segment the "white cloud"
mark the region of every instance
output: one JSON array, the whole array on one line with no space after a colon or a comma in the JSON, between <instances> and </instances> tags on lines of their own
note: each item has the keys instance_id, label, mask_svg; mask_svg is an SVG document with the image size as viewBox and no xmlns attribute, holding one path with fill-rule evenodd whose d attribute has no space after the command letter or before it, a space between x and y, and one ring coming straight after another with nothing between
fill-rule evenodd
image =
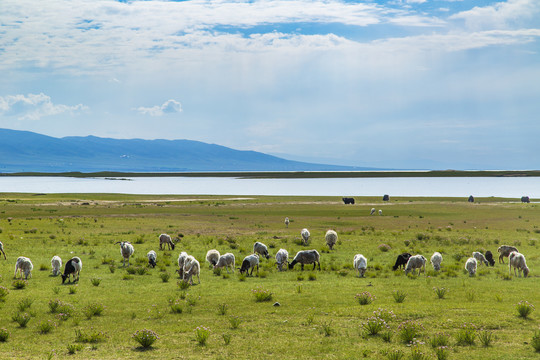
<instances>
[{"instance_id":1,"label":"white cloud","mask_svg":"<svg viewBox=\"0 0 540 360\"><path fill-rule=\"evenodd\" d=\"M158 116L162 116L166 114L179 113L183 111L182 108L181 103L173 99L165 101L162 105L158 105L151 107L141 107L134 109L144 115L148 115L157 117Z\"/></svg>"},{"instance_id":2,"label":"white cloud","mask_svg":"<svg viewBox=\"0 0 540 360\"><path fill-rule=\"evenodd\" d=\"M516 24L520 26L530 20L538 19L540 12L540 1L536 0L509 0L505 2L499 2L489 6L481 7L475 7L469 10L452 15L450 19L464 20L468 27L474 29L504 29Z\"/></svg>"},{"instance_id":3,"label":"white cloud","mask_svg":"<svg viewBox=\"0 0 540 360\"><path fill-rule=\"evenodd\" d=\"M86 110L89 108L81 104L73 106L52 103L51 98L43 93L39 94L17 95L10 95L3 97L0 96L0 114L7 116L15 116L20 120L38 120L42 117L56 115L64 113L69 113L71 114Z\"/></svg>"}]
</instances>

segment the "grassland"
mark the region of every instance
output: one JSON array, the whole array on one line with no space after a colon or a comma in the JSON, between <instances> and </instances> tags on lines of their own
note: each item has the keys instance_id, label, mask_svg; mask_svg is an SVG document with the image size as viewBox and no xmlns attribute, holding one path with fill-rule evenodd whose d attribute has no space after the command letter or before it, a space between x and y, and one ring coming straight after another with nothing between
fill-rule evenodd
<instances>
[{"instance_id":1,"label":"grassland","mask_svg":"<svg viewBox=\"0 0 540 360\"><path fill-rule=\"evenodd\" d=\"M423 353L425 359L436 359L430 343L435 333L443 333L450 346L448 359L538 359L538 354L530 344L539 326L540 313L535 311L526 319L518 316L516 305L522 299L540 307L539 268L540 208L535 204L523 204L497 198L478 199L473 205L457 198L394 198L387 204L377 198L356 198L356 205L344 205L335 197L140 196L85 194L54 195L32 194L0 194L0 234L8 259L0 259L0 285L9 290L0 306L0 327L9 331L9 338L0 344L0 357L18 359L66 358L81 359L271 359L386 359L398 349L408 360L415 349ZM237 268L256 240L268 244L272 255L284 247L291 257L304 246L299 245L300 230L305 227L312 233L310 246L321 253L322 272L299 269L278 273L272 260L263 260L259 275L245 278L224 272L215 274L204 260L206 251L213 248L236 254ZM500 244L516 245L526 256L531 273L529 279L509 277L507 265L480 266L477 276L470 278L463 269L464 261L474 250L495 252ZM428 259L435 250L443 254L442 272L436 273L428 266L427 275L407 277L400 271L391 271L397 253L406 252L424 254ZM181 250L193 254L201 263L201 284L183 290L177 285L176 260ZM61 285L61 278L51 276L49 260L57 254L65 261L75 255L84 261L79 284ZM389 321L389 343L380 335L366 336L362 326L379 307L392 312L397 316ZM14 264L17 256L28 256L34 264L32 276L23 290L13 287ZM490 347L484 347L477 336L473 346L456 344L464 323L475 324L477 335L493 334ZM409 319L423 325L417 337L422 344L411 347L401 342L398 327ZM130 241L136 249L130 268L138 270L133 275L123 268L117 241ZM149 350L141 349L131 336L140 329L152 329L160 338ZM356 278L351 259L358 252L369 258L366 278ZM174 251L159 251L157 237L164 232L180 239ZM72 305L74 310L69 317L51 313L49 303L57 300ZM324 234L330 227L339 233L339 242L332 252L324 247ZM158 267L147 270L145 254L152 249L158 252ZM210 328L210 334L205 345L198 344L195 331L198 326ZM267 290L272 293L272 301L256 302L253 289ZM376 297L370 305L360 305L355 295L366 291ZM28 313L31 319L24 328L11 319L20 313ZM84 314L90 305L104 306L103 314L89 317ZM397 289L406 294L405 302L397 303L393 296ZM446 288L444 300L437 298L434 288ZM372 207L383 210L383 216L368 214ZM42 333L47 321L55 324L48 333ZM293 221L287 229L283 222L286 215ZM24 301L31 302L31 306L21 311ZM384 252L380 244L387 244L390 249ZM169 275L169 282L163 282L164 273ZM101 279L97 287L91 279Z\"/></svg>"}]
</instances>

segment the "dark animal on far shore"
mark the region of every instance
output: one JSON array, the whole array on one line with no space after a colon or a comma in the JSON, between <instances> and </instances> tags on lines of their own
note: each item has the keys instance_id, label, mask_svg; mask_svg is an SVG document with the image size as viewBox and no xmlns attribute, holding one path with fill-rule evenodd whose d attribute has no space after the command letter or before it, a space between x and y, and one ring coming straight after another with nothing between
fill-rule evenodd
<instances>
[{"instance_id":1,"label":"dark animal on far shore","mask_svg":"<svg viewBox=\"0 0 540 360\"><path fill-rule=\"evenodd\" d=\"M347 197L343 197L342 199L345 205L346 204L353 204L354 206L355 202L355 199L353 198Z\"/></svg>"}]
</instances>

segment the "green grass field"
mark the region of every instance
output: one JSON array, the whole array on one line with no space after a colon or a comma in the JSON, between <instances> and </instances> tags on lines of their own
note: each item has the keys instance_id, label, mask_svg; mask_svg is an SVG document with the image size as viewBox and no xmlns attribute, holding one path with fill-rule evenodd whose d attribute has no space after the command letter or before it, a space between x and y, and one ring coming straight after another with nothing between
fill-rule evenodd
<instances>
[{"instance_id":1,"label":"green grass field","mask_svg":"<svg viewBox=\"0 0 540 360\"><path fill-rule=\"evenodd\" d=\"M0 194L0 237L8 258L0 258L0 285L10 292L0 298L0 327L9 333L7 341L0 343L0 358L35 359L62 358L99 359L137 358L152 359L362 359L438 359L431 344L438 338L449 345L438 357L452 359L539 359L533 347L533 336L539 329L540 312L534 310L527 318L519 317L516 304L523 300L540 307L539 267L540 209L536 204L523 204L499 198L476 199L474 205L457 198L394 198L386 204L378 198L356 198L356 205L343 205L340 198L326 197L141 196L88 194L51 195L37 194ZM272 256L282 247L288 250L291 261L298 250L316 248L321 254L322 271L300 270L299 264L293 271L278 272L273 259L262 259L258 277L213 272L204 258L208 249L235 253L237 268L257 240L267 244ZM476 277L468 277L463 265L472 252L491 250L497 258L497 247L503 244L514 245L526 256L531 273L529 278L508 277L508 265L479 266ZM430 257L435 250L443 254L442 272L436 273L429 264L425 275L409 276L391 269L397 255L405 251ZM79 284L61 285L61 278L51 276L50 260L56 254L66 263L73 255L82 258L83 266ZM178 283L177 257L182 250L194 255L201 264L201 283L182 290ZM35 268L24 289L16 289L12 279L17 256L29 256ZM392 312L384 329L378 335L367 335L367 322L380 307L384 313ZM151 329L160 337L149 349L142 348L132 337L136 330ZM123 266L118 241L129 241L136 247L129 272ZM369 260L365 278L357 278L351 262L358 252ZM174 251L160 251L158 237L163 232L180 239ZM417 324L416 345L406 346L404 327L413 321ZM324 235L327 229L336 229L340 239L332 252L324 244ZM153 269L147 268L146 252L156 250L159 266ZM300 230L305 227L312 232L309 246L299 245ZM375 297L371 304L361 305L355 295L368 292ZM271 300L257 302L253 290L271 292ZM51 305L60 302L66 305L58 312L51 312ZM370 208L383 209L383 216L369 215ZM398 290L406 295L400 304L393 297ZM24 328L17 323L27 313L30 319ZM447 290L443 299L438 299L435 288ZM89 310L104 307L101 315L92 316ZM284 227L284 217L292 219L288 228ZM487 348L481 341L492 336ZM473 336L472 346L465 342Z\"/></svg>"}]
</instances>

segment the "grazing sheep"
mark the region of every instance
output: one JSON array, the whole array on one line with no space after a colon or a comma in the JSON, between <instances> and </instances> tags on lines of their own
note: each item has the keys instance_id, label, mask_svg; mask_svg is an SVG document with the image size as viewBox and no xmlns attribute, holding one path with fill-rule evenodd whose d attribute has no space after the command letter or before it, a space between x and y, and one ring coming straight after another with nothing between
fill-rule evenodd
<instances>
[{"instance_id":1,"label":"grazing sheep","mask_svg":"<svg viewBox=\"0 0 540 360\"><path fill-rule=\"evenodd\" d=\"M381 200L386 201L390 201L390 196L388 194L384 194L386 195L383 195L383 199Z\"/></svg>"},{"instance_id":2,"label":"grazing sheep","mask_svg":"<svg viewBox=\"0 0 540 360\"><path fill-rule=\"evenodd\" d=\"M270 255L269 256L268 250L266 245L260 242L256 242L253 247L253 253L255 253L265 257L267 259L269 259Z\"/></svg>"},{"instance_id":3,"label":"grazing sheep","mask_svg":"<svg viewBox=\"0 0 540 360\"><path fill-rule=\"evenodd\" d=\"M420 255L414 255L409 258L405 267L405 274L407 274L412 271L414 275L414 270L418 268L418 275L419 275L423 268L424 274L425 272L425 265L427 260L424 256Z\"/></svg>"},{"instance_id":4,"label":"grazing sheep","mask_svg":"<svg viewBox=\"0 0 540 360\"><path fill-rule=\"evenodd\" d=\"M430 259L430 261L435 271L439 271L443 259L441 254L438 252L434 252L434 253Z\"/></svg>"},{"instance_id":5,"label":"grazing sheep","mask_svg":"<svg viewBox=\"0 0 540 360\"><path fill-rule=\"evenodd\" d=\"M199 285L200 283L200 276L199 278L200 270L200 263L193 256L189 255L186 259L183 270L184 274L183 281L188 282L193 285L193 283L192 279L193 275L197 275Z\"/></svg>"},{"instance_id":6,"label":"grazing sheep","mask_svg":"<svg viewBox=\"0 0 540 360\"><path fill-rule=\"evenodd\" d=\"M336 231L332 230L328 230L325 235L325 240L330 250L333 250L333 246L337 243L338 237Z\"/></svg>"},{"instance_id":7,"label":"grazing sheep","mask_svg":"<svg viewBox=\"0 0 540 360\"><path fill-rule=\"evenodd\" d=\"M320 263L320 257L319 253L315 250L305 250L297 252L293 260L289 265L289 269L293 269L296 263L301 263L301 269L303 270L305 264L313 264L313 271L318 264L319 271L321 270Z\"/></svg>"},{"instance_id":8,"label":"grazing sheep","mask_svg":"<svg viewBox=\"0 0 540 360\"><path fill-rule=\"evenodd\" d=\"M376 211L375 207L374 209L373 207L370 211L370 215L373 215Z\"/></svg>"},{"instance_id":9,"label":"grazing sheep","mask_svg":"<svg viewBox=\"0 0 540 360\"><path fill-rule=\"evenodd\" d=\"M288 217L286 217L284 222L287 228L288 228L290 221Z\"/></svg>"},{"instance_id":10,"label":"grazing sheep","mask_svg":"<svg viewBox=\"0 0 540 360\"><path fill-rule=\"evenodd\" d=\"M3 248L3 244L4 243L0 242L0 250L3 254L5 259L7 260L7 258Z\"/></svg>"},{"instance_id":11,"label":"grazing sheep","mask_svg":"<svg viewBox=\"0 0 540 360\"><path fill-rule=\"evenodd\" d=\"M358 276L360 277L364 277L365 272L367 268L367 259L361 254L356 254L354 257L353 264L354 270L355 268L358 272Z\"/></svg>"},{"instance_id":12,"label":"grazing sheep","mask_svg":"<svg viewBox=\"0 0 540 360\"><path fill-rule=\"evenodd\" d=\"M211 249L210 251L209 249L206 255L206 261L207 261L214 267L217 263L220 257L220 252L214 249Z\"/></svg>"},{"instance_id":13,"label":"grazing sheep","mask_svg":"<svg viewBox=\"0 0 540 360\"><path fill-rule=\"evenodd\" d=\"M480 252L473 252L472 255L477 261L477 262L481 264L485 264L487 267L489 264L484 255Z\"/></svg>"},{"instance_id":14,"label":"grazing sheep","mask_svg":"<svg viewBox=\"0 0 540 360\"><path fill-rule=\"evenodd\" d=\"M147 256L150 267L151 266L153 269L156 265L157 255L155 251L153 250L152 250L147 253Z\"/></svg>"},{"instance_id":15,"label":"grazing sheep","mask_svg":"<svg viewBox=\"0 0 540 360\"><path fill-rule=\"evenodd\" d=\"M228 274L229 272L228 268L231 267L233 273L234 273L235 265L235 258L234 254L230 253L226 253L226 254L220 256L217 262L214 266L214 269L225 267L227 271Z\"/></svg>"},{"instance_id":16,"label":"grazing sheep","mask_svg":"<svg viewBox=\"0 0 540 360\"><path fill-rule=\"evenodd\" d=\"M382 215L383 211L382 213L382 209L380 209L379 211L378 209L378 214L381 215Z\"/></svg>"},{"instance_id":17,"label":"grazing sheep","mask_svg":"<svg viewBox=\"0 0 540 360\"><path fill-rule=\"evenodd\" d=\"M33 265L30 259L22 256L18 258L16 262L14 278L17 278L17 273L20 272L21 278L22 280L23 272L24 272L25 277L26 281L30 275L31 278L31 272L33 269Z\"/></svg>"},{"instance_id":18,"label":"grazing sheep","mask_svg":"<svg viewBox=\"0 0 540 360\"><path fill-rule=\"evenodd\" d=\"M121 250L121 254L123 258L123 267L125 267L125 264L127 258L128 264L129 267L129 260L130 256L132 256L134 252L134 248L131 243L127 242L117 242L114 244L120 244Z\"/></svg>"},{"instance_id":19,"label":"grazing sheep","mask_svg":"<svg viewBox=\"0 0 540 360\"><path fill-rule=\"evenodd\" d=\"M82 262L80 258L78 257L73 257L72 259L68 260L65 266L64 274L62 274L62 284L64 284L66 279L68 279L68 284L70 281L70 276L73 276L73 282L78 281L80 276L80 272L82 268ZM77 279L75 279L75 275L77 275Z\"/></svg>"},{"instance_id":20,"label":"grazing sheep","mask_svg":"<svg viewBox=\"0 0 540 360\"><path fill-rule=\"evenodd\" d=\"M305 228L301 230L301 235L303 242L304 245L307 245L309 240L310 235L310 231L309 233L308 229Z\"/></svg>"},{"instance_id":21,"label":"grazing sheep","mask_svg":"<svg viewBox=\"0 0 540 360\"><path fill-rule=\"evenodd\" d=\"M240 270L241 275L245 272L247 275L249 271L250 268L251 270L252 271L248 274L252 276L253 270L256 266L257 268L257 273L258 275L259 265L259 258L258 254L252 254L247 256L243 259L243 261Z\"/></svg>"},{"instance_id":22,"label":"grazing sheep","mask_svg":"<svg viewBox=\"0 0 540 360\"><path fill-rule=\"evenodd\" d=\"M514 275L516 275L516 270L517 268L518 272L517 276L520 277L522 272L524 277L528 277L529 271L529 269L526 264L526 260L523 254L522 254L518 252L512 252L509 256L509 272L511 276L511 272L512 266L514 269Z\"/></svg>"},{"instance_id":23,"label":"grazing sheep","mask_svg":"<svg viewBox=\"0 0 540 360\"><path fill-rule=\"evenodd\" d=\"M469 257L465 264L465 268L468 272L470 277L474 276L477 270L477 261L475 258L471 257Z\"/></svg>"},{"instance_id":24,"label":"grazing sheep","mask_svg":"<svg viewBox=\"0 0 540 360\"><path fill-rule=\"evenodd\" d=\"M398 256L395 263L395 264L392 269L394 271L401 267L405 268L406 265L409 259L412 255L409 253L403 253L399 255Z\"/></svg>"},{"instance_id":25,"label":"grazing sheep","mask_svg":"<svg viewBox=\"0 0 540 360\"><path fill-rule=\"evenodd\" d=\"M179 255L178 260L178 265L179 269L176 270L176 271L183 280L184 272L183 270L185 262L188 256L189 255L185 252L181 252Z\"/></svg>"},{"instance_id":26,"label":"grazing sheep","mask_svg":"<svg viewBox=\"0 0 540 360\"><path fill-rule=\"evenodd\" d=\"M61 271L60 272L62 265L62 261L60 257L55 255L51 260L52 274L53 276L57 276L60 275Z\"/></svg>"},{"instance_id":27,"label":"grazing sheep","mask_svg":"<svg viewBox=\"0 0 540 360\"><path fill-rule=\"evenodd\" d=\"M288 251L284 249L280 249L276 254L275 257L278 270L281 271L283 270L283 265L286 264L288 265Z\"/></svg>"},{"instance_id":28,"label":"grazing sheep","mask_svg":"<svg viewBox=\"0 0 540 360\"><path fill-rule=\"evenodd\" d=\"M161 234L159 237L159 242L160 250L162 250L162 246L165 245L167 245L169 250L173 250L175 249L175 245L172 240L170 235L166 234Z\"/></svg>"},{"instance_id":29,"label":"grazing sheep","mask_svg":"<svg viewBox=\"0 0 540 360\"><path fill-rule=\"evenodd\" d=\"M490 266L494 266L495 262L493 258L492 252L488 250L487 252L486 250L485 257L489 263Z\"/></svg>"},{"instance_id":30,"label":"grazing sheep","mask_svg":"<svg viewBox=\"0 0 540 360\"><path fill-rule=\"evenodd\" d=\"M355 199L351 197L343 197L342 200L344 203L345 204L353 204L354 206L355 202Z\"/></svg>"},{"instance_id":31,"label":"grazing sheep","mask_svg":"<svg viewBox=\"0 0 540 360\"><path fill-rule=\"evenodd\" d=\"M517 248L512 246L504 245L503 245L499 247L497 251L499 252L499 263L501 263L501 261L504 265L504 257L509 257L510 253L514 251L517 252L519 252Z\"/></svg>"}]
</instances>

